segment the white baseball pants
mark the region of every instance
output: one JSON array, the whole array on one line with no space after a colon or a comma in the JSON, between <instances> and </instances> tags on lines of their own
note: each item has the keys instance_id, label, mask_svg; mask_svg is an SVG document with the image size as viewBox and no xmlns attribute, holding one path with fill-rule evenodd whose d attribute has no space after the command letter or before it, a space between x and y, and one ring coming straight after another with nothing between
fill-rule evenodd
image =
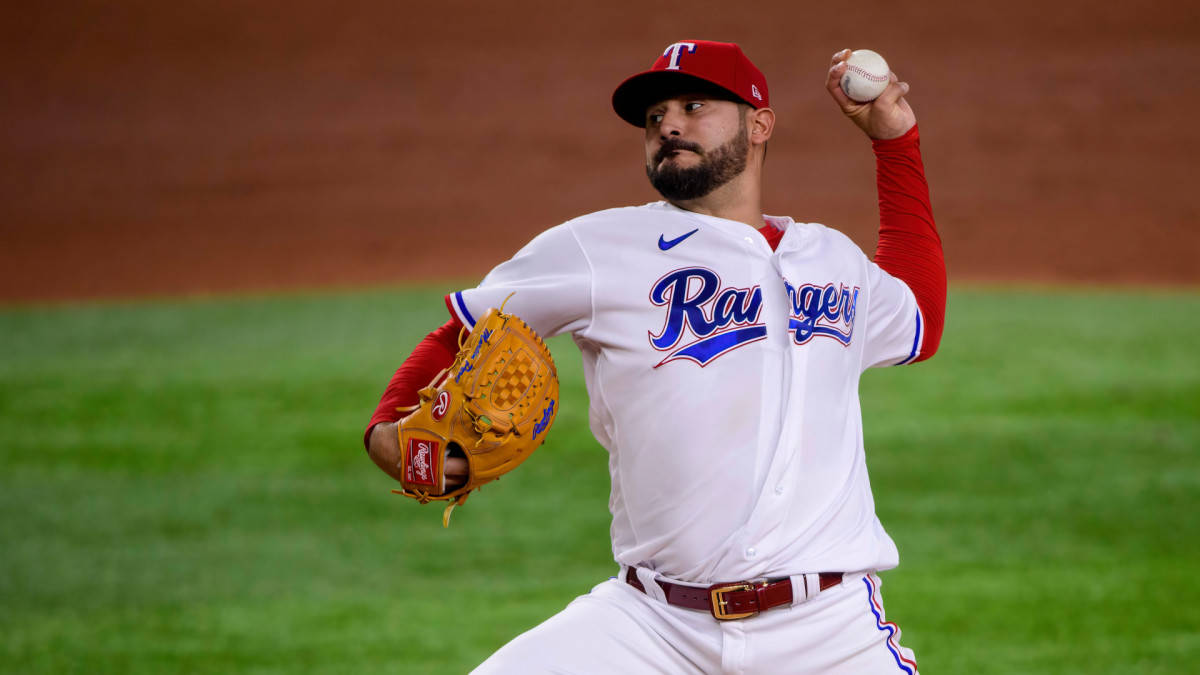
<instances>
[{"instance_id":1,"label":"white baseball pants","mask_svg":"<svg viewBox=\"0 0 1200 675\"><path fill-rule=\"evenodd\" d=\"M843 582L802 603L771 609L756 616L734 621L717 621L709 613L671 606L645 595L617 578L597 584L591 592L572 601L564 610L508 643L473 672L479 674L577 674L634 673L752 675L810 674L815 675L918 675L912 651L899 645L900 629L885 619L877 575L847 575Z\"/></svg>"}]
</instances>

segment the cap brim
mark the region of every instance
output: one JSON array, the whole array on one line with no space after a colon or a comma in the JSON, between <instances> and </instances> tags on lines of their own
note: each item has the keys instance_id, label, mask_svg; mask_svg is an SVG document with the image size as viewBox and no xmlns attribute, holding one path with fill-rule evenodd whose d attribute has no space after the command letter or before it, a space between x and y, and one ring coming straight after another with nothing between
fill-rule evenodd
<instances>
[{"instance_id":1,"label":"cap brim","mask_svg":"<svg viewBox=\"0 0 1200 675\"><path fill-rule=\"evenodd\" d=\"M743 101L736 94L714 83L696 76L684 73L660 70L653 70L640 73L630 77L618 86L612 95L612 106L617 115L632 125L644 128L646 124L646 110L650 105L680 94L704 94L735 101Z\"/></svg>"}]
</instances>

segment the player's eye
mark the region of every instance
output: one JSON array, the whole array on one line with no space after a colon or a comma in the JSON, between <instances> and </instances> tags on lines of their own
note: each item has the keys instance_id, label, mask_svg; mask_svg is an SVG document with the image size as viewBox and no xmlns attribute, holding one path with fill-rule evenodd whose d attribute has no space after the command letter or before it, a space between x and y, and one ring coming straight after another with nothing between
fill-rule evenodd
<instances>
[{"instance_id":1,"label":"player's eye","mask_svg":"<svg viewBox=\"0 0 1200 675\"><path fill-rule=\"evenodd\" d=\"M689 112L693 112L704 106L703 102L693 101L689 102L685 105L685 109Z\"/></svg>"},{"instance_id":2,"label":"player's eye","mask_svg":"<svg viewBox=\"0 0 1200 675\"><path fill-rule=\"evenodd\" d=\"M652 113L648 115L648 122L655 125L660 124L664 117L663 113Z\"/></svg>"}]
</instances>

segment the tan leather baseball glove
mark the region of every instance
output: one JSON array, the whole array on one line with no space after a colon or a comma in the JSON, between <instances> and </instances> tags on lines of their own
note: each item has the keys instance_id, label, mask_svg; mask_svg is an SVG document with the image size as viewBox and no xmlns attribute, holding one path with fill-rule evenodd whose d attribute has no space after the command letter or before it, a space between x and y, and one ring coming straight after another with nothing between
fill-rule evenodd
<instances>
[{"instance_id":1,"label":"tan leather baseball glove","mask_svg":"<svg viewBox=\"0 0 1200 675\"><path fill-rule=\"evenodd\" d=\"M493 308L474 327L448 370L438 374L429 386L419 391L420 404L398 424L402 489L392 491L415 499L423 504L432 501L449 501L443 515L443 526L448 526L451 511L477 489L519 466L545 439L558 410L559 388L556 369L551 354L539 336L521 319ZM447 490L445 470L446 457L465 457L470 468L466 483Z\"/></svg>"}]
</instances>

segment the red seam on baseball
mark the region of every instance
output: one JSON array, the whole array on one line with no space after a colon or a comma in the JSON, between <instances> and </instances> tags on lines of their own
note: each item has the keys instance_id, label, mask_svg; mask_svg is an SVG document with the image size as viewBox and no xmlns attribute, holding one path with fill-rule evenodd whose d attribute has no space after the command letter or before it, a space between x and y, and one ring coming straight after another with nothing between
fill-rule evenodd
<instances>
[{"instance_id":1,"label":"red seam on baseball","mask_svg":"<svg viewBox=\"0 0 1200 675\"><path fill-rule=\"evenodd\" d=\"M848 65L848 70L852 71L864 77L869 80L877 82L886 80L888 79L886 75L881 76L879 75L875 75L865 70L861 66L853 65Z\"/></svg>"}]
</instances>

